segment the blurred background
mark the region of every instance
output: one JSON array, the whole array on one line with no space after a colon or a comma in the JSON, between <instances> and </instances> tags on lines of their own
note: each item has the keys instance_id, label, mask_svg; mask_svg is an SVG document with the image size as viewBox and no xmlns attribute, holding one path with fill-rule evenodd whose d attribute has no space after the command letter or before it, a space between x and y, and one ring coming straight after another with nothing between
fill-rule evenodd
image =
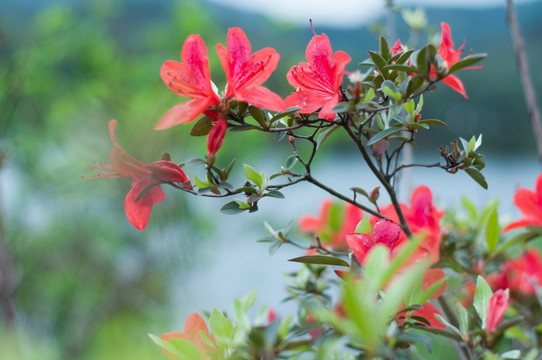
<instances>
[{"instance_id":1,"label":"blurred background","mask_svg":"<svg viewBox=\"0 0 542 360\"><path fill-rule=\"evenodd\" d=\"M429 184L440 207L457 204L462 193L480 203L499 196L503 213L513 215L512 194L519 185L532 188L539 168L505 17L505 1L439 1L439 7L432 7L434 1L399 1L395 4L411 14L387 10L385 1L309 1L175 0L3 0L0 6L0 262L0 359L151 359L164 357L146 335L181 330L187 314L217 307L228 311L233 299L256 287L259 301L285 311L282 272L297 268L284 261L299 254L292 249L282 249L270 257L266 245L254 241L265 236L262 224L265 219L278 229L306 212L316 214L325 194L314 188L285 190L286 200L264 200L258 213L229 216L218 211L227 200L196 199L173 189L166 189L167 200L155 206L148 227L140 233L126 221L122 200L130 187L128 179L86 181L81 178L95 176L89 168L96 162L108 162L111 144L106 123L118 118L117 140L128 152L144 162L156 161L167 150L177 163L206 155L205 139L188 136L190 126L180 125L166 131L152 131L159 117L182 99L167 90L158 74L164 60L178 60L185 36L199 32L208 46L213 81L222 89L225 79L214 49L216 43L226 43L227 27L243 27L255 50L269 46L281 53L280 65L265 85L284 96L292 91L284 76L291 66L304 60L304 50L313 33L307 21L312 17L316 32L329 35L334 50L345 50L354 59L347 69L353 71L377 45L380 33L412 46L439 40L440 22L448 22L457 48L466 38L465 51L489 53L483 70L459 72L469 95L469 101L442 84L425 98L424 118L439 118L450 125L421 136L413 155L421 161L438 162L438 148L461 136L467 138L482 133L489 191L484 191L464 174L448 175L435 169L411 173L408 185ZM217 160L222 167L237 156L239 173L242 163L250 163L255 169L272 172L280 168L289 154L288 143L275 143L272 137L229 133ZM355 151L337 136L326 144L314 170L319 178L345 191L352 186L370 188L376 184L362 167L353 167ZM539 101L542 93L542 71L538 63L542 55L542 1L521 1L515 4ZM186 168L191 177L201 170ZM423 32L411 31L422 24ZM426 13L414 11L420 5ZM408 189L400 194L408 199Z\"/></svg>"}]
</instances>

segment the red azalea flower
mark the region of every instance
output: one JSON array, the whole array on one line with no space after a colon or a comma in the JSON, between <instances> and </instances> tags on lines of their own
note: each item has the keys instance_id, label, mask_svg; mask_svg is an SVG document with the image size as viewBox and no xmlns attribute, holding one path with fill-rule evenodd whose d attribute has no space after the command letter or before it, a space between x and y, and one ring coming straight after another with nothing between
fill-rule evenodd
<instances>
[{"instance_id":1,"label":"red azalea flower","mask_svg":"<svg viewBox=\"0 0 542 360\"><path fill-rule=\"evenodd\" d=\"M220 104L221 100L214 91L211 84L210 73L206 47L203 41L199 35L189 35L184 43L181 55L182 62L172 61L166 61L161 68L160 74L164 82L171 91L181 96L191 98L192 100L178 104L169 110L159 121L155 127L156 131L166 129L178 124L191 122L195 119L209 107Z\"/></svg>"},{"instance_id":2,"label":"red azalea flower","mask_svg":"<svg viewBox=\"0 0 542 360\"><path fill-rule=\"evenodd\" d=\"M298 65L291 68L287 75L287 80L296 90L292 95L288 96L285 100L287 107L298 106L302 108L298 112L305 114L310 114L321 108L318 116L329 121L334 121L336 115L332 110L339 102L341 98L340 88L346 64L350 62L351 58L345 52L337 51L334 55L329 40L325 33L320 36L315 35L309 43L306 49L306 56L308 63L303 62Z\"/></svg>"},{"instance_id":3,"label":"red azalea flower","mask_svg":"<svg viewBox=\"0 0 542 360\"><path fill-rule=\"evenodd\" d=\"M384 244L390 251L392 253L402 233L401 228L394 222L386 220L379 220L374 226L373 231L369 234L361 234L355 233L346 235L346 241L349 247L353 252L359 263L362 264L366 255L372 247L378 244Z\"/></svg>"},{"instance_id":4,"label":"red azalea flower","mask_svg":"<svg viewBox=\"0 0 542 360\"><path fill-rule=\"evenodd\" d=\"M490 278L490 282L493 287L497 289L504 289L508 288L512 291L512 295L524 294L525 295L533 295L536 291L534 285L538 286L542 286L542 258L539 253L535 248L531 248L528 252L519 258L514 260L508 261L504 263L502 272L495 275Z\"/></svg>"},{"instance_id":5,"label":"red azalea flower","mask_svg":"<svg viewBox=\"0 0 542 360\"><path fill-rule=\"evenodd\" d=\"M227 45L227 50L222 44L218 44L216 48L220 61L225 72L228 85L226 93L226 98L235 98L236 101L249 103L257 107L275 111L285 111L284 101L278 95L266 88L259 85L266 81L277 66L280 56L273 48L265 48L256 52L251 55L251 46L249 41L242 29L238 28L230 28L228 32Z\"/></svg>"},{"instance_id":6,"label":"red azalea flower","mask_svg":"<svg viewBox=\"0 0 542 360\"><path fill-rule=\"evenodd\" d=\"M346 234L353 233L357 225L364 215L361 210L353 205L348 203L343 206L339 204L334 204L331 200L327 199L322 204L319 216L306 215L301 218L299 222L299 227L302 232L318 236L323 244L330 244L336 250L340 251L348 248L345 240ZM341 211L341 215L340 219L330 219L330 215L337 210Z\"/></svg>"},{"instance_id":7,"label":"red azalea flower","mask_svg":"<svg viewBox=\"0 0 542 360\"><path fill-rule=\"evenodd\" d=\"M460 56L464 51L463 47L464 43L457 49L453 49L454 44L451 37L451 31L449 25L443 22L441 24L441 42L437 54L441 57L448 69L460 60ZM454 90L462 95L467 99L468 98L462 81L455 75L451 74L443 78L442 82L450 87ZM436 71L432 65L431 69L430 76L437 79ZM471 67L472 70L479 67Z\"/></svg>"},{"instance_id":8,"label":"red azalea flower","mask_svg":"<svg viewBox=\"0 0 542 360\"><path fill-rule=\"evenodd\" d=\"M488 333L492 333L496 330L504 315L508 306L509 300L505 293L502 289L498 289L492 296L489 301L487 312L487 329Z\"/></svg>"},{"instance_id":9,"label":"red azalea flower","mask_svg":"<svg viewBox=\"0 0 542 360\"><path fill-rule=\"evenodd\" d=\"M429 256L434 264L439 261L440 252L440 245L441 235L440 220L445 213L436 209L433 204L432 193L428 187L424 186L419 186L413 191L410 201L410 207L402 203L400 205L406 221L414 235L421 234L425 234L426 238L421 245L421 250L418 255L421 256ZM400 222L393 206L391 204L382 210L382 214L393 221ZM402 232L401 238L398 243L398 245L408 241L406 235ZM370 220L373 222L379 219L374 217Z\"/></svg>"},{"instance_id":10,"label":"red azalea flower","mask_svg":"<svg viewBox=\"0 0 542 360\"><path fill-rule=\"evenodd\" d=\"M403 51L403 47L401 43L400 39L397 39L397 40L393 46L390 50L390 55L392 55L392 56L398 53Z\"/></svg>"},{"instance_id":11,"label":"red azalea flower","mask_svg":"<svg viewBox=\"0 0 542 360\"><path fill-rule=\"evenodd\" d=\"M514 196L514 203L524 215L524 217L517 221L511 223L503 229L503 233L512 229L528 227L529 226L535 226L542 227L542 174L540 174L537 179L534 191L531 191L525 188L518 189Z\"/></svg>"},{"instance_id":12,"label":"red azalea flower","mask_svg":"<svg viewBox=\"0 0 542 360\"><path fill-rule=\"evenodd\" d=\"M203 318L197 313L193 313L186 319L183 333L177 332L167 333L161 336L161 340L170 341L170 339L183 339L188 341L195 345L199 352L201 359L207 360L210 359L214 359L218 357L218 348L216 345L212 347L205 342L202 338L202 332L214 345L216 342L214 336L209 334L207 326ZM164 352L171 358L175 360L181 360L180 358L172 354L168 351L164 349Z\"/></svg>"},{"instance_id":13,"label":"red azalea flower","mask_svg":"<svg viewBox=\"0 0 542 360\"><path fill-rule=\"evenodd\" d=\"M110 136L114 146L110 153L110 164L99 166L105 170L94 168L92 169L101 175L93 179L108 177L132 177L132 182L131 189L128 193L125 199L125 209L127 217L131 224L139 230L143 230L147 225L153 205L164 200L165 196L160 184L164 182L174 182L183 184L187 188L192 188L188 178L181 168L176 164L170 161L162 160L147 164L144 164L124 151L116 141L114 132L117 121L112 119L109 123Z\"/></svg>"}]
</instances>

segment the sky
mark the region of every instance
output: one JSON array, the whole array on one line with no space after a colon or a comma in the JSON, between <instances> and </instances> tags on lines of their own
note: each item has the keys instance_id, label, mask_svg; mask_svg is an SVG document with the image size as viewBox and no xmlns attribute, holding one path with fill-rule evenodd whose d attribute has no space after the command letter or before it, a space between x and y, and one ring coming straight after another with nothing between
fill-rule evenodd
<instances>
[{"instance_id":1,"label":"sky","mask_svg":"<svg viewBox=\"0 0 542 360\"><path fill-rule=\"evenodd\" d=\"M358 26L366 24L382 14L385 9L384 0L265 0L210 0L218 3L264 14L272 18L278 18L305 25L308 18L321 25L345 28ZM459 7L472 8L504 6L506 0L395 0L396 5L414 7L418 6L425 7ZM514 0L516 4L540 0Z\"/></svg>"}]
</instances>

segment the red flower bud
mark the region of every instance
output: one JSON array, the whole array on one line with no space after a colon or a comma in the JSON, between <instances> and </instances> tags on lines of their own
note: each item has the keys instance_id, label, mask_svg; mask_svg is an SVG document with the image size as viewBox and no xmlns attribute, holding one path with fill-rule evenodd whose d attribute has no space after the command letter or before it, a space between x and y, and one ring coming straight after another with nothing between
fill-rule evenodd
<instances>
[{"instance_id":1,"label":"red flower bud","mask_svg":"<svg viewBox=\"0 0 542 360\"><path fill-rule=\"evenodd\" d=\"M227 127L227 122L224 118L218 119L218 121L209 132L207 140L208 156L213 158L221 147L223 142Z\"/></svg>"},{"instance_id":2,"label":"red flower bud","mask_svg":"<svg viewBox=\"0 0 542 360\"><path fill-rule=\"evenodd\" d=\"M487 313L487 329L488 333L492 333L496 330L498 325L502 319L506 311L509 302L508 298L503 290L499 288L492 296L489 301Z\"/></svg>"}]
</instances>

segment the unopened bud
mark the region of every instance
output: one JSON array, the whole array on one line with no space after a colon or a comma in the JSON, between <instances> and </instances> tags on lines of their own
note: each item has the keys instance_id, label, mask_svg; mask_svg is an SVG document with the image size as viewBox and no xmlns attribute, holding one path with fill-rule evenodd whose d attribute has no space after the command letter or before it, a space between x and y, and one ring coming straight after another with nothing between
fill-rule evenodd
<instances>
[{"instance_id":1,"label":"unopened bud","mask_svg":"<svg viewBox=\"0 0 542 360\"><path fill-rule=\"evenodd\" d=\"M170 161L171 161L171 157L169 153L168 152L164 152L161 156L161 160Z\"/></svg>"},{"instance_id":2,"label":"unopened bud","mask_svg":"<svg viewBox=\"0 0 542 360\"><path fill-rule=\"evenodd\" d=\"M295 142L295 137L291 135L289 135L289 142L292 144L296 143Z\"/></svg>"},{"instance_id":3,"label":"unopened bud","mask_svg":"<svg viewBox=\"0 0 542 360\"><path fill-rule=\"evenodd\" d=\"M389 141L385 139L381 139L374 144L372 148L373 155L378 158L379 158L386 152L390 145Z\"/></svg>"},{"instance_id":4,"label":"unopened bud","mask_svg":"<svg viewBox=\"0 0 542 360\"><path fill-rule=\"evenodd\" d=\"M415 119L414 117L414 122L417 123L419 122L421 118L421 114L416 114Z\"/></svg>"},{"instance_id":5,"label":"unopened bud","mask_svg":"<svg viewBox=\"0 0 542 360\"><path fill-rule=\"evenodd\" d=\"M380 186L377 186L371 190L370 194L369 199L372 203L376 203L379 197L379 190Z\"/></svg>"},{"instance_id":6,"label":"unopened bud","mask_svg":"<svg viewBox=\"0 0 542 360\"><path fill-rule=\"evenodd\" d=\"M456 166L452 168L449 172L452 174L454 174L458 172L458 166Z\"/></svg>"}]
</instances>

